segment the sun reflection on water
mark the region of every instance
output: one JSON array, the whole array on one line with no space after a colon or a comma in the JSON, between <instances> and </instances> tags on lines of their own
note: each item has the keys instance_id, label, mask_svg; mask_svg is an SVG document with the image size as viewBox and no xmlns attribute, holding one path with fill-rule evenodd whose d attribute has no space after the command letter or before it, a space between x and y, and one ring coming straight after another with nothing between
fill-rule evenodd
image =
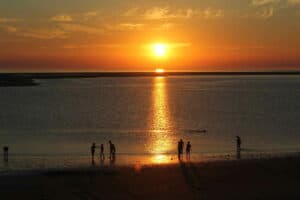
<instances>
[{"instance_id":1,"label":"sun reflection on water","mask_svg":"<svg viewBox=\"0 0 300 200\"><path fill-rule=\"evenodd\" d=\"M165 155L172 150L172 134L174 134L170 132L172 126L171 125L167 96L166 85L166 77L155 77L153 82L152 109L152 117L151 115L152 120L150 136L150 140L148 146L148 152L155 155L151 159L151 163L167 163L170 161L169 156Z\"/></svg>"},{"instance_id":2,"label":"sun reflection on water","mask_svg":"<svg viewBox=\"0 0 300 200\"><path fill-rule=\"evenodd\" d=\"M151 161L151 163L160 164L169 163L171 161L169 156L163 154L160 154L152 156Z\"/></svg>"}]
</instances>

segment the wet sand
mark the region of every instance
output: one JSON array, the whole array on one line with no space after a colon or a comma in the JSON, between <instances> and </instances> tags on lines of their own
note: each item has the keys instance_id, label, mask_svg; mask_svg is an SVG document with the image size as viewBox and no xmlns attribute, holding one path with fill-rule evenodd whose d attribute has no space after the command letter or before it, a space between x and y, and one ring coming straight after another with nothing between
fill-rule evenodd
<instances>
[{"instance_id":1,"label":"wet sand","mask_svg":"<svg viewBox=\"0 0 300 200\"><path fill-rule=\"evenodd\" d=\"M154 199L152 200L167 199L241 199L245 200L250 199L300 199L300 192L299 188L300 184L300 157L291 157L289 158L279 158L255 160L225 161L194 163L181 163L166 165L140 166L130 167L100 167L77 170L47 171L47 172L0 176L0 199L113 199Z\"/></svg>"}]
</instances>

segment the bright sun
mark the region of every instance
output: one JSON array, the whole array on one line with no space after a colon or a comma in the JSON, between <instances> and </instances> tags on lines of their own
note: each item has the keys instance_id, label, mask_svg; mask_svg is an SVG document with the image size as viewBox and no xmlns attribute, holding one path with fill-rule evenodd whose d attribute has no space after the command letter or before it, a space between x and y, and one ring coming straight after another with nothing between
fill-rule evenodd
<instances>
[{"instance_id":1,"label":"bright sun","mask_svg":"<svg viewBox=\"0 0 300 200\"><path fill-rule=\"evenodd\" d=\"M165 56L166 52L166 46L165 44L157 43L153 45L153 49L155 54L157 57L161 57Z\"/></svg>"},{"instance_id":2,"label":"bright sun","mask_svg":"<svg viewBox=\"0 0 300 200\"><path fill-rule=\"evenodd\" d=\"M164 73L164 69L160 68L158 68L154 71L157 73Z\"/></svg>"}]
</instances>

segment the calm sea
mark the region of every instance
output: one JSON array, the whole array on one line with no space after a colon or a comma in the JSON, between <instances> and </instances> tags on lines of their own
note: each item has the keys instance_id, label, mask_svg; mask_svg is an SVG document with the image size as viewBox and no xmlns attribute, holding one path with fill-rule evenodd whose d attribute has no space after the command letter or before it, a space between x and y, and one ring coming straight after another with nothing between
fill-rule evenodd
<instances>
[{"instance_id":1,"label":"calm sea","mask_svg":"<svg viewBox=\"0 0 300 200\"><path fill-rule=\"evenodd\" d=\"M5 164L1 156L0 169L26 169L56 167L69 167L90 164L90 146L93 141L97 145L104 144L106 154L108 150L108 140L112 140L117 149L116 164L137 163L162 163L176 161L177 141L181 138L186 142L191 140L193 160L222 155L235 155L235 136L239 135L242 139L243 154L249 154L295 152L300 152L300 76L185 76L175 77L150 77L70 79L44 80L37 80L41 85L34 87L0 87L0 146L9 145L9 162ZM106 158L105 164L109 162Z\"/></svg>"}]
</instances>

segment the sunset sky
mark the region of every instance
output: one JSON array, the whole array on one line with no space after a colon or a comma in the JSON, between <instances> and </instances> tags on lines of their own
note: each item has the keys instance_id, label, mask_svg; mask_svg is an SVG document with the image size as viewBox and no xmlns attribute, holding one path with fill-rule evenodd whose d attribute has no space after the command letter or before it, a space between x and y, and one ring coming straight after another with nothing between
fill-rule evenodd
<instances>
[{"instance_id":1,"label":"sunset sky","mask_svg":"<svg viewBox=\"0 0 300 200\"><path fill-rule=\"evenodd\" d=\"M163 0L43 0L0 0L0 71L152 71L159 67L169 71L254 71L277 70L300 70L300 0ZM165 56L156 56L152 46L156 44L165 44Z\"/></svg>"}]
</instances>

